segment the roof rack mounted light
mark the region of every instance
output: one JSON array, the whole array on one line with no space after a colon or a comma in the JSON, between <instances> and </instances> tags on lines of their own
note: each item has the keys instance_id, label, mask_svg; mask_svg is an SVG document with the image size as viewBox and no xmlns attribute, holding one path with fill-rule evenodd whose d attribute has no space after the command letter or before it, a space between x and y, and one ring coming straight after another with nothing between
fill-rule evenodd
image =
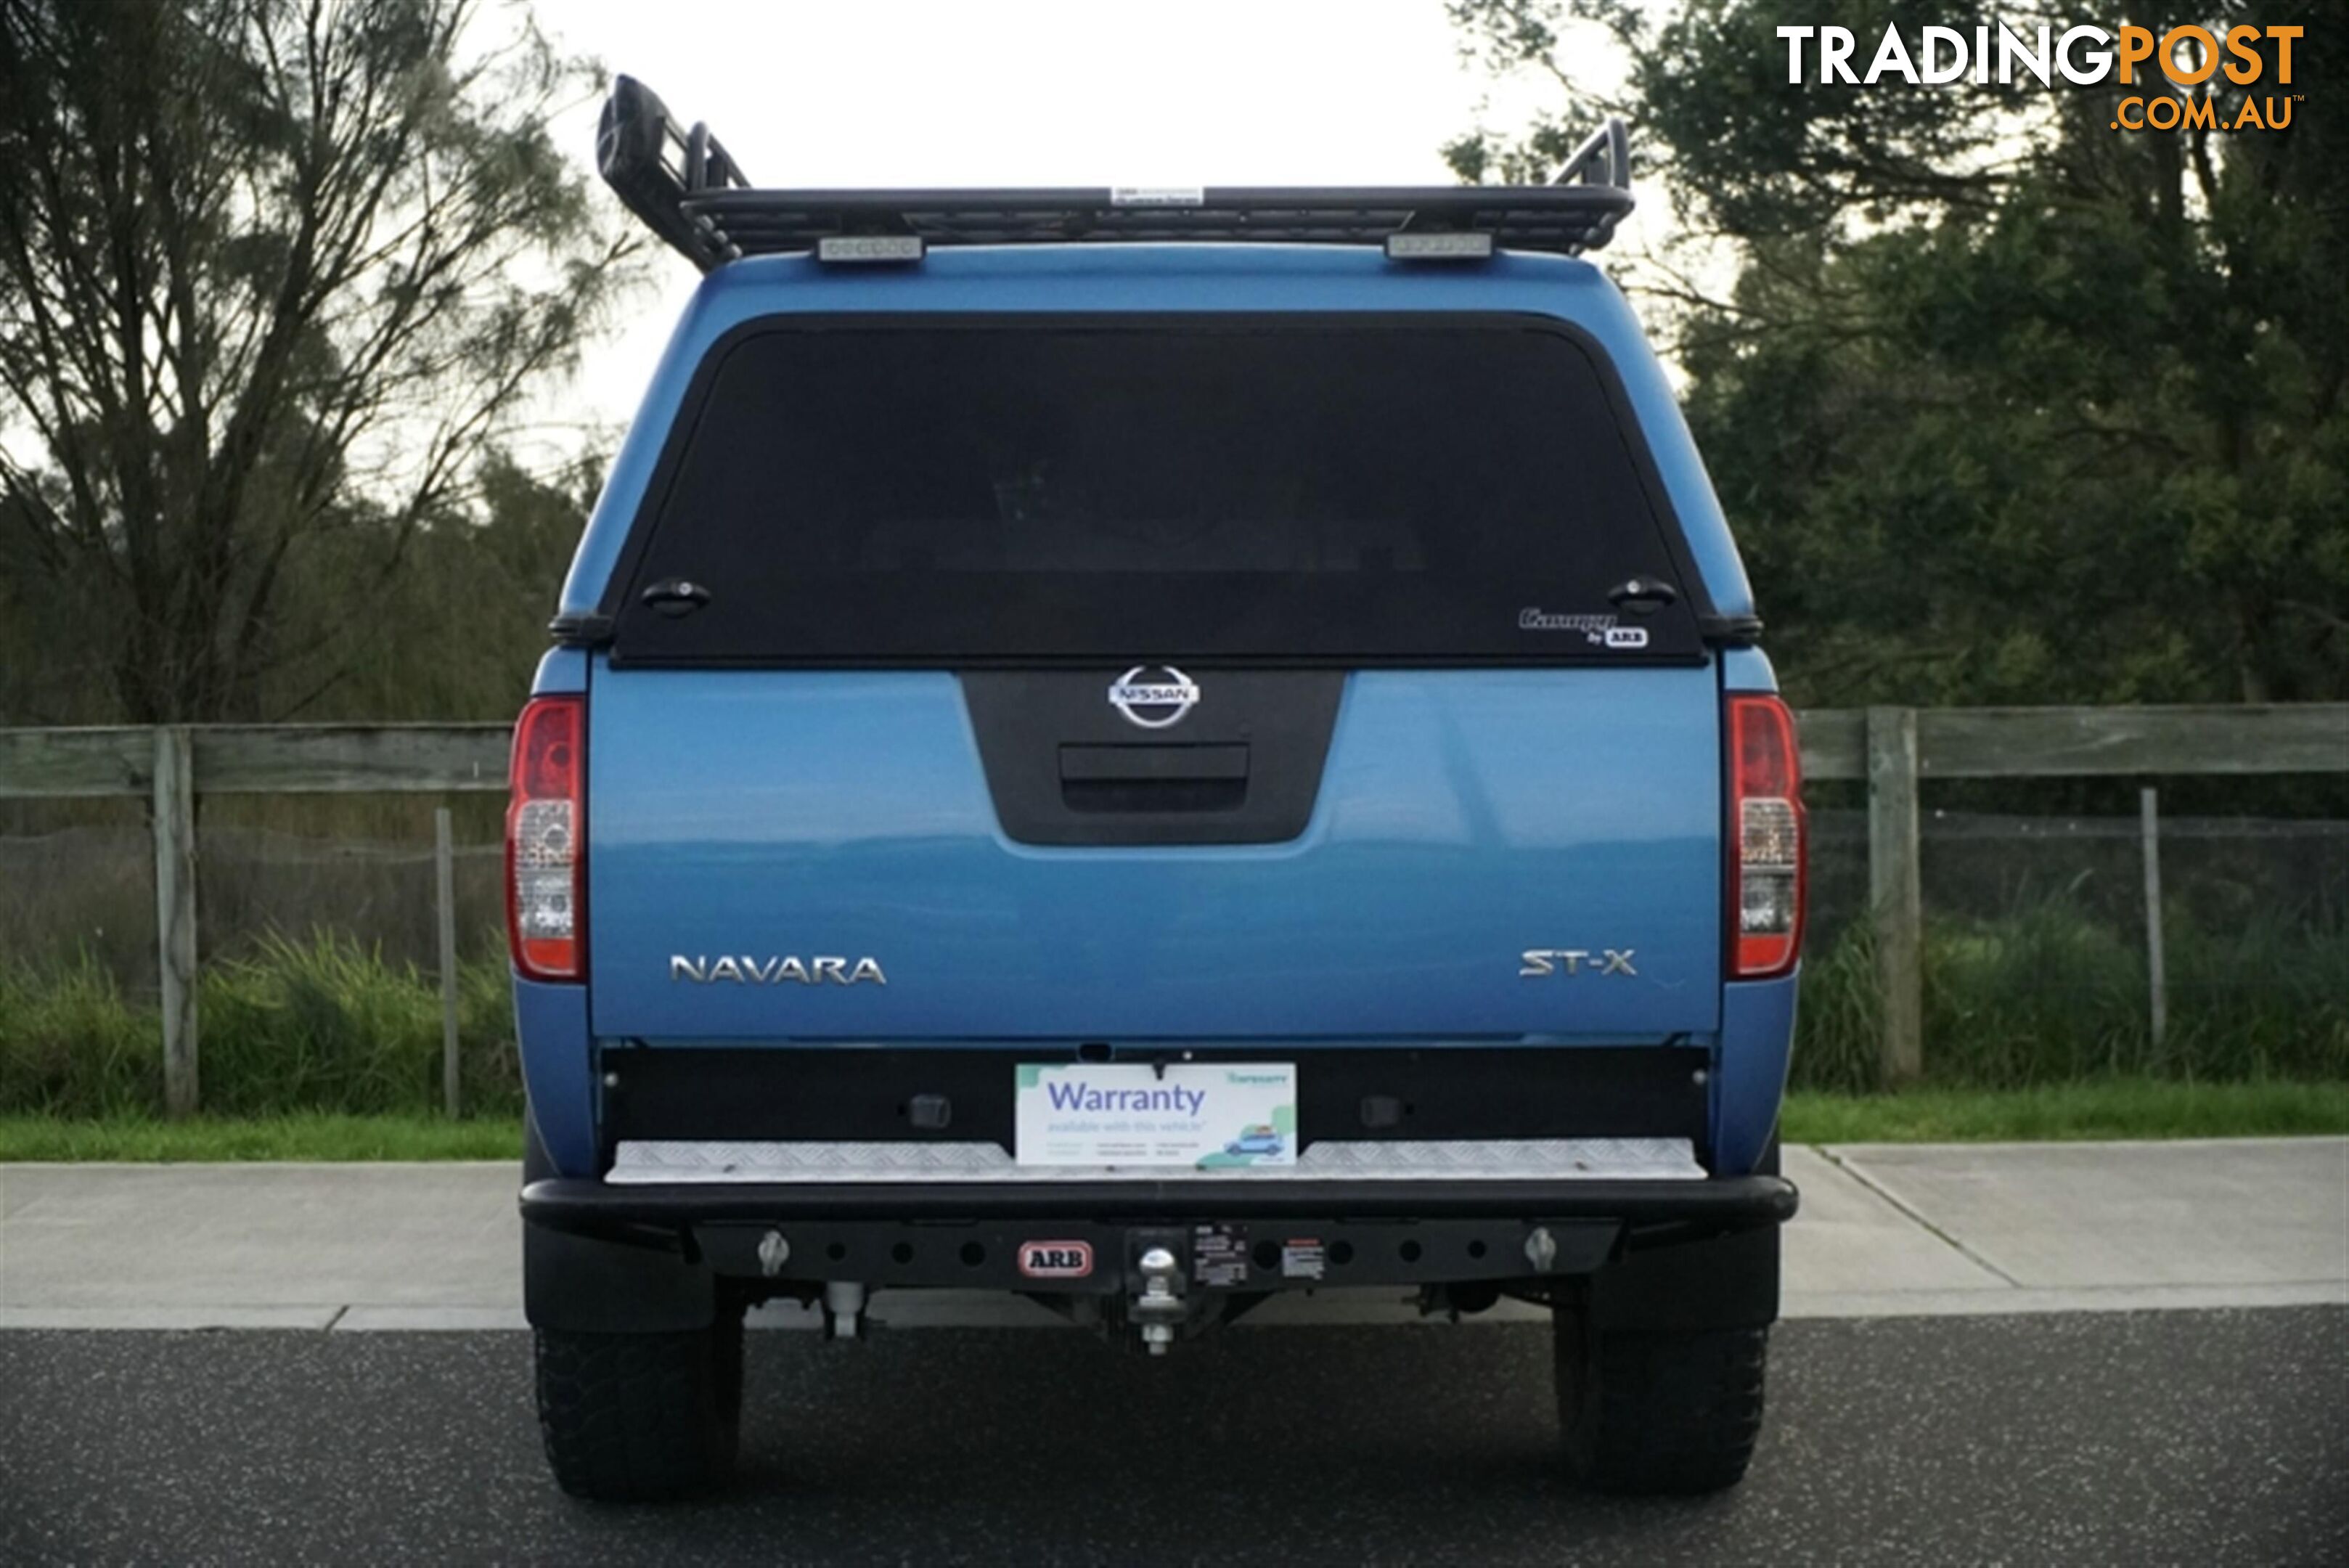
<instances>
[{"instance_id":1,"label":"roof rack mounted light","mask_svg":"<svg viewBox=\"0 0 2349 1568\"><path fill-rule=\"evenodd\" d=\"M1388 259L1401 261L1466 261L1488 259L1495 254L1495 235L1485 231L1447 232L1433 231L1420 232L1402 231L1385 236L1384 250Z\"/></svg>"},{"instance_id":2,"label":"roof rack mounted light","mask_svg":"<svg viewBox=\"0 0 2349 1568\"><path fill-rule=\"evenodd\" d=\"M827 261L911 262L936 246L1091 243L1335 244L1381 245L1395 259L1467 259L1502 248L1575 254L1604 246L1631 206L1628 130L1611 118L1579 146L1548 185L1371 188L1267 187L1185 188L1177 199L1136 200L1133 191L1061 189L956 190L758 190L704 124L681 130L659 99L636 79L622 76L604 107L597 139L598 170L623 202L657 235L706 273L751 254L810 254Z\"/></svg>"},{"instance_id":3,"label":"roof rack mounted light","mask_svg":"<svg viewBox=\"0 0 2349 1568\"><path fill-rule=\"evenodd\" d=\"M901 264L922 261L926 250L925 240L918 234L835 234L818 237L814 252L818 262L832 264Z\"/></svg>"}]
</instances>

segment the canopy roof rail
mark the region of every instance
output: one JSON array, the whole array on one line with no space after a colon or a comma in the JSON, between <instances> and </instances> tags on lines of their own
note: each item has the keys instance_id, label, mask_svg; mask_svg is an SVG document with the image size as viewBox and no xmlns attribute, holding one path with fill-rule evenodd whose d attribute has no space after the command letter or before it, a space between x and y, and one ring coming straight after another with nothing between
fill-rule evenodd
<instances>
[{"instance_id":1,"label":"canopy roof rail","mask_svg":"<svg viewBox=\"0 0 2349 1568\"><path fill-rule=\"evenodd\" d=\"M705 124L682 130L660 99L640 82L622 75L603 109L597 140L598 171L627 207L656 234L706 273L748 255L822 251L832 242L845 260L911 259L936 245L1158 242L1382 244L1399 234L1490 235L1479 254L1494 246L1575 255L1604 245L1632 206L1627 127L1612 117L1583 142L1547 185L1361 188L1257 187L951 190L781 190L754 188Z\"/></svg>"}]
</instances>

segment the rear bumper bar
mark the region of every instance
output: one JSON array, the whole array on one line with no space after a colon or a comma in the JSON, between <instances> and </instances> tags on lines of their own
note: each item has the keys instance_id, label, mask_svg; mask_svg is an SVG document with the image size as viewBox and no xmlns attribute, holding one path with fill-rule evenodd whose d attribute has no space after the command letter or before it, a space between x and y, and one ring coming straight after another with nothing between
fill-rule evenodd
<instances>
[{"instance_id":1,"label":"rear bumper bar","mask_svg":"<svg viewBox=\"0 0 2349 1568\"><path fill-rule=\"evenodd\" d=\"M1641 1276L1665 1266L1669 1285L1634 1316L1663 1309L1764 1324L1776 1313L1777 1224L1795 1212L1796 1189L1776 1174L1721 1179L1433 1180L1164 1180L717 1185L535 1180L521 1195L533 1323L603 1329L695 1325L708 1321L720 1280L755 1297L815 1299L833 1288L1001 1290L1044 1297L1131 1295L1146 1286L1144 1258L1170 1254L1185 1292L1255 1297L1300 1287L1403 1285L1456 1291L1547 1290L1564 1278Z\"/></svg>"},{"instance_id":2,"label":"rear bumper bar","mask_svg":"<svg viewBox=\"0 0 2349 1568\"><path fill-rule=\"evenodd\" d=\"M943 1182L739 1185L608 1185L597 1180L546 1179L528 1184L520 1198L525 1221L578 1234L605 1235L700 1225L866 1220L947 1222L1007 1220L1183 1222L1310 1214L1338 1219L1441 1219L1475 1217L1612 1220L1632 1225L1686 1224L1733 1229L1782 1223L1796 1212L1797 1189L1781 1176L1755 1175L1709 1180L1207 1181L1201 1180L995 1184Z\"/></svg>"}]
</instances>

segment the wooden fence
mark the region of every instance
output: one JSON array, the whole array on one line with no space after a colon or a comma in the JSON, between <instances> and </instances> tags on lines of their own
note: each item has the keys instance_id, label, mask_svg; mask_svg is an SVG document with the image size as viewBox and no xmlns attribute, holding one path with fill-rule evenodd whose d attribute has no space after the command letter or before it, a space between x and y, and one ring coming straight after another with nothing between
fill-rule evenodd
<instances>
[{"instance_id":1,"label":"wooden fence","mask_svg":"<svg viewBox=\"0 0 2349 1568\"><path fill-rule=\"evenodd\" d=\"M2349 773L2349 703L2199 707L1824 710L1800 715L1804 766L1809 779L1867 781L1869 883L1883 1019L1879 1076L1889 1085L1915 1078L1922 1064L1920 787L1929 781L1961 778ZM0 730L0 799L134 796L152 799L167 1105L177 1115L198 1105L194 802L200 794L496 792L505 789L508 729L504 725L253 726ZM2153 794L2143 794L2153 1018L2161 1021L2158 832ZM448 826L440 823L442 978L447 1008L448 1094L454 1107L453 987Z\"/></svg>"},{"instance_id":2,"label":"wooden fence","mask_svg":"<svg viewBox=\"0 0 2349 1568\"><path fill-rule=\"evenodd\" d=\"M150 797L151 801L166 1108L173 1116L192 1113L199 1103L195 802L198 794L502 792L507 786L508 725L150 726L0 731L0 798ZM452 831L446 807L436 813L437 913L443 1018L443 1103L453 1116L459 1107Z\"/></svg>"}]
</instances>

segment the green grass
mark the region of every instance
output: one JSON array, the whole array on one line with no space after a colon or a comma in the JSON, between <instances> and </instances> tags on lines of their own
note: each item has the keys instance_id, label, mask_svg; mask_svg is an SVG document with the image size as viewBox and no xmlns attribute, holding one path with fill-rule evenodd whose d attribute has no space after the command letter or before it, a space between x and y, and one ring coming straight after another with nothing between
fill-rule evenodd
<instances>
[{"instance_id":1,"label":"green grass","mask_svg":"<svg viewBox=\"0 0 2349 1568\"><path fill-rule=\"evenodd\" d=\"M2349 1081L2349 925L2271 909L2224 929L2199 929L2181 911L2167 919L2168 1027L2159 1045L2151 1039L2146 961L2138 941L2086 918L2059 899L2023 906L2002 919L1929 919L1924 951L1924 1068L1934 1087L2015 1089L2107 1078L2145 1078L2182 1082ZM1880 1030L1872 943L1864 921L1805 957L1793 1070L1795 1088L1864 1094L1874 1086Z\"/></svg>"},{"instance_id":2,"label":"green grass","mask_svg":"<svg viewBox=\"0 0 2349 1568\"><path fill-rule=\"evenodd\" d=\"M1888 1096L1797 1093L1788 1100L1784 1127L1786 1142L1805 1143L2199 1137L2349 1133L2349 1083L2195 1085L2116 1079L2013 1091L1919 1090ZM441 1160L464 1159L519 1160L519 1122L497 1116L454 1121L425 1116L302 1115L241 1118L209 1116L174 1124L138 1115L87 1118L0 1115L0 1161Z\"/></svg>"},{"instance_id":3,"label":"green grass","mask_svg":"<svg viewBox=\"0 0 2349 1568\"><path fill-rule=\"evenodd\" d=\"M26 1115L0 1116L0 1161L97 1161L176 1162L265 1160L301 1161L507 1159L519 1162L522 1138L519 1120L502 1116L450 1120L412 1115L364 1116L310 1114L239 1118L207 1116L176 1123L144 1116L58 1117Z\"/></svg>"},{"instance_id":4,"label":"green grass","mask_svg":"<svg viewBox=\"0 0 2349 1568\"><path fill-rule=\"evenodd\" d=\"M2349 1133L2349 1082L2224 1084L2192 1084L2141 1079L2118 1079L2044 1085L2021 1090L1917 1089L1893 1095L1857 1095L1799 1091L1788 1096L1782 1125L1785 1142L1804 1143L2218 1137Z\"/></svg>"},{"instance_id":5,"label":"green grass","mask_svg":"<svg viewBox=\"0 0 2349 1568\"><path fill-rule=\"evenodd\" d=\"M438 978L341 937L321 931L305 940L267 936L241 956L207 962L199 986L199 1072L204 1108L224 1116L260 1117L298 1114L429 1115L441 1101L442 1023ZM77 961L49 968L0 968L0 1112L39 1111L73 1117L134 1116L160 1110L162 1094L159 1015L153 1004L126 996L98 961L86 955ZM460 1100L477 1115L518 1116L522 1095L508 977L502 954L465 961L459 971Z\"/></svg>"},{"instance_id":6,"label":"green grass","mask_svg":"<svg viewBox=\"0 0 2349 1568\"><path fill-rule=\"evenodd\" d=\"M2349 929L2338 913L2267 910L2220 929L2197 929L2182 915L2170 920L2170 1027L2159 1047L2149 1038L2143 958L2134 943L2058 900L2027 905L1999 919L1940 919L1928 924L1925 961L1925 1085L1893 1100L1871 1096L1879 1036L1873 958L1863 922L1806 957L1788 1124L1797 1138L2146 1137L2346 1130L2343 1096L2349 1083ZM487 952L461 966L460 1020L461 1103L481 1121L450 1128L435 1116L441 1099L442 1025L437 977L344 938L321 932L303 940L274 936L206 964L199 987L201 1097L222 1134L160 1127L160 1025L153 1002L128 995L94 957L42 968L0 964L0 1124L19 1145L52 1136L28 1130L47 1117L98 1148L154 1138L155 1158L245 1158L205 1141L217 1135L269 1158L433 1158L480 1152L508 1132L523 1101L503 955ZM344 1139L360 1135L397 1140L340 1154Z\"/></svg>"}]
</instances>

